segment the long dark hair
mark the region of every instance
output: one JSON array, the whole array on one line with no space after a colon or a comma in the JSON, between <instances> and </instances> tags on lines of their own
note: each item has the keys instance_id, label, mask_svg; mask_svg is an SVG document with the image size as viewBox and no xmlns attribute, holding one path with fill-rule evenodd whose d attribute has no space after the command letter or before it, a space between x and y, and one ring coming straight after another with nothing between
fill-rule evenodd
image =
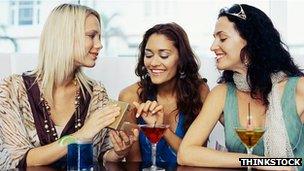
<instances>
[{"instance_id":1,"label":"long dark hair","mask_svg":"<svg viewBox=\"0 0 304 171\"><path fill-rule=\"evenodd\" d=\"M175 89L177 94L177 110L181 112L185 115L185 123L184 127L186 131L198 114L202 106L200 91L200 86L205 83L198 72L199 70L198 60L191 49L189 41L186 33L181 26L175 23L168 23L166 24L158 24L146 31L140 44L139 48L139 52L138 63L135 71L136 75L140 77L139 88L137 92L140 99L143 102L147 101L151 96L156 97L157 93L157 85L152 83L144 64L145 50L147 42L149 38L152 34L160 34L166 36L170 40L174 42L174 46L178 51L179 56L178 60L179 60L177 68L177 74L175 75L176 81ZM181 76L182 72L185 77Z\"/></svg>"},{"instance_id":2,"label":"long dark hair","mask_svg":"<svg viewBox=\"0 0 304 171\"><path fill-rule=\"evenodd\" d=\"M279 32L277 31L269 17L263 12L257 8L244 4L239 5L237 4L226 10L221 10L218 16L218 18L225 16L233 23L235 28L243 39L247 42L246 46L241 51L241 60L244 61L245 57L248 63L247 78L251 91L251 97L253 98L262 100L264 104L268 106L269 102L267 99L272 87L271 78L271 74L282 71L289 76L302 76L303 74L299 68L295 64L290 54L287 49L287 47L281 40ZM233 82L233 71L225 70L219 80L219 83ZM242 7L247 19L241 19L241 18L230 14L236 14L240 12Z\"/></svg>"}]
</instances>

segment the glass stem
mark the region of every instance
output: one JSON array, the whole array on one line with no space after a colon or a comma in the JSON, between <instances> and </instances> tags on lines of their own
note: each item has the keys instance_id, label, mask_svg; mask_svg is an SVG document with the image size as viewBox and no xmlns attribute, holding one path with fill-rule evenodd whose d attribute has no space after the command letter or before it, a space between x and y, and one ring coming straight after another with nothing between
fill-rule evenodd
<instances>
[{"instance_id":1,"label":"glass stem","mask_svg":"<svg viewBox=\"0 0 304 171\"><path fill-rule=\"evenodd\" d=\"M151 155L152 159L152 167L156 167L156 149L157 143L153 143L151 144L152 146L152 157Z\"/></svg>"},{"instance_id":2,"label":"glass stem","mask_svg":"<svg viewBox=\"0 0 304 171\"><path fill-rule=\"evenodd\" d=\"M254 148L245 148L247 149L247 153L248 155L252 155L253 149ZM252 167L250 166L248 166L247 169L247 171L252 171Z\"/></svg>"},{"instance_id":3,"label":"glass stem","mask_svg":"<svg viewBox=\"0 0 304 171\"><path fill-rule=\"evenodd\" d=\"M248 155L252 155L253 148L247 148L247 153Z\"/></svg>"}]
</instances>

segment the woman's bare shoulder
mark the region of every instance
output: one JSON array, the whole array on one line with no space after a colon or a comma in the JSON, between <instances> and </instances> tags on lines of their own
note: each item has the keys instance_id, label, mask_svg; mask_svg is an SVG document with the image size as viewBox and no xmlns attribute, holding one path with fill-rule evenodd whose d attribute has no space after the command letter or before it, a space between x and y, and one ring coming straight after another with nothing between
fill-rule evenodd
<instances>
[{"instance_id":1,"label":"woman's bare shoulder","mask_svg":"<svg viewBox=\"0 0 304 171\"><path fill-rule=\"evenodd\" d=\"M226 99L227 85L228 84L219 84L217 85L213 88L211 90L208 95L206 99L207 100L212 102L213 103L211 104L216 103L222 108L224 105Z\"/></svg>"},{"instance_id":2,"label":"woman's bare shoulder","mask_svg":"<svg viewBox=\"0 0 304 171\"><path fill-rule=\"evenodd\" d=\"M120 91L119 96L119 100L124 101L132 102L134 101L138 101L139 97L138 99L138 95L139 87L138 82L135 83L126 87Z\"/></svg>"},{"instance_id":3,"label":"woman's bare shoulder","mask_svg":"<svg viewBox=\"0 0 304 171\"><path fill-rule=\"evenodd\" d=\"M226 94L227 88L227 84L225 83L221 84L216 85L213 89L212 87L212 90L209 92L217 95L219 94L221 94L224 95L222 93Z\"/></svg>"},{"instance_id":4,"label":"woman's bare shoulder","mask_svg":"<svg viewBox=\"0 0 304 171\"><path fill-rule=\"evenodd\" d=\"M200 94L202 101L203 102L204 102L206 98L210 91L209 87L207 83L203 82L200 86L199 88Z\"/></svg>"}]
</instances>

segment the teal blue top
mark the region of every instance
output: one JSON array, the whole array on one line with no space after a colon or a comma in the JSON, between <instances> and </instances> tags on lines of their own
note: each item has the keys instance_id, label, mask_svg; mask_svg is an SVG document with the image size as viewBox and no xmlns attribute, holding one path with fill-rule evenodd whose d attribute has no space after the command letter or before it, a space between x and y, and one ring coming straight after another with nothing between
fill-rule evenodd
<instances>
[{"instance_id":1,"label":"teal blue top","mask_svg":"<svg viewBox=\"0 0 304 171\"><path fill-rule=\"evenodd\" d=\"M302 167L298 168L301 170L304 170L303 161L304 163L304 125L301 120L296 110L296 104L295 100L296 88L299 77L290 77L288 81L285 86L281 101L283 113L283 116L288 135L292 146L294 155L298 158L302 158ZM239 139L235 131L235 128L241 126L239 121L238 108L238 100L236 94L236 88L234 84L228 83L228 87L225 104L224 110L225 134L225 140L226 148L231 152L237 152L246 153L246 148ZM253 153L260 156L264 156L264 144L262 138L254 148Z\"/></svg>"}]
</instances>

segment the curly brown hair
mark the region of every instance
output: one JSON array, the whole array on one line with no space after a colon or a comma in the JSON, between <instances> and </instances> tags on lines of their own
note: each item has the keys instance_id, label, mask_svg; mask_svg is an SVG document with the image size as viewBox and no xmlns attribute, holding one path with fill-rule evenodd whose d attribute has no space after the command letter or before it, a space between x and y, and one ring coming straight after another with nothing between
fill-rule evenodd
<instances>
[{"instance_id":1,"label":"curly brown hair","mask_svg":"<svg viewBox=\"0 0 304 171\"><path fill-rule=\"evenodd\" d=\"M187 130L196 117L200 111L203 104L201 100L200 87L203 84L205 84L206 79L202 79L199 73L199 62L197 58L191 49L187 34L182 27L175 23L167 23L165 24L159 24L154 26L145 32L143 39L139 47L139 54L137 66L135 71L136 75L140 77L139 88L137 92L139 99L143 102L150 100L151 97L156 97L157 93L157 85L152 83L144 64L145 50L147 42L149 38L152 34L160 34L165 36L174 43L175 48L178 50L179 58L177 69L175 90L177 94L177 111L184 113L185 119L184 127L186 131Z\"/></svg>"}]
</instances>

